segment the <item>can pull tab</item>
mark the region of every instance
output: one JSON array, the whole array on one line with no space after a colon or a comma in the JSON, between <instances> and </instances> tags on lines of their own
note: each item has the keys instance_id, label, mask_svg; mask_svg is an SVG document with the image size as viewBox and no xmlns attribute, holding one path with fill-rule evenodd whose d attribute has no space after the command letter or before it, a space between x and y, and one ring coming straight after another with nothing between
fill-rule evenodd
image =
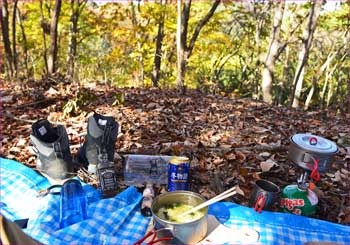
<instances>
[{"instance_id":1,"label":"can pull tab","mask_svg":"<svg viewBox=\"0 0 350 245\"><path fill-rule=\"evenodd\" d=\"M318 141L316 137L310 137L309 140L309 144L311 145L315 145L319 142Z\"/></svg>"}]
</instances>

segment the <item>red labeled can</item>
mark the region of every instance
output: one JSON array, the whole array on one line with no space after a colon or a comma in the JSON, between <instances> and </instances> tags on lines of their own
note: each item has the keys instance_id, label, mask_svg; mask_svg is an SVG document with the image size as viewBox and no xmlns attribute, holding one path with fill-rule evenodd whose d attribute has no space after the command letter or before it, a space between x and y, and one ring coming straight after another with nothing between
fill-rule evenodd
<instances>
[{"instance_id":1,"label":"red labeled can","mask_svg":"<svg viewBox=\"0 0 350 245\"><path fill-rule=\"evenodd\" d=\"M169 160L168 167L168 191L187 190L189 189L189 167L190 163L189 162L189 158L185 157L174 157Z\"/></svg>"}]
</instances>

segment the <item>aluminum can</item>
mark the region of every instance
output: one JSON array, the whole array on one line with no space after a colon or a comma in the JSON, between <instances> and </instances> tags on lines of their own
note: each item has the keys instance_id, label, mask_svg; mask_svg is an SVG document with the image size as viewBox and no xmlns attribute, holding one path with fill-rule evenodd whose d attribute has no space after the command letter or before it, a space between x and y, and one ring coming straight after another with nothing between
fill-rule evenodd
<instances>
[{"instance_id":1,"label":"aluminum can","mask_svg":"<svg viewBox=\"0 0 350 245\"><path fill-rule=\"evenodd\" d=\"M168 191L187 190L189 189L189 164L190 166L189 159L186 157L174 157L169 160L168 167Z\"/></svg>"}]
</instances>

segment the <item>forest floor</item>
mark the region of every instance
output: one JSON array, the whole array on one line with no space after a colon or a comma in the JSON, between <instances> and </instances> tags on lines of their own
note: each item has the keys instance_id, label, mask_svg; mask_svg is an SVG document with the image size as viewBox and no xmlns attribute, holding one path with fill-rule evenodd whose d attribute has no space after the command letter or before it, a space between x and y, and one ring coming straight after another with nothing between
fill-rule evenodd
<instances>
[{"instance_id":1,"label":"forest floor","mask_svg":"<svg viewBox=\"0 0 350 245\"><path fill-rule=\"evenodd\" d=\"M256 179L268 179L282 188L290 184L295 184L301 170L288 160L288 148L291 136L297 133L310 133L327 138L337 143L339 149L328 172L321 174L321 180L317 183L315 191L319 198L317 213L311 217L342 224L350 224L350 130L349 115L337 115L332 112L320 111L306 111L268 105L262 102L249 99L232 99L222 96L202 93L198 90L187 90L184 95L175 90L145 89L117 89L104 84L92 83L85 87L56 81L60 79L43 80L24 83L2 83L1 88L2 115L1 120L2 129L1 136L2 147L1 153L2 157L16 160L35 169L35 156L30 150L29 138L32 124L39 119L46 118L54 124L64 124L69 135L72 154L75 156L82 137L86 133L87 117L94 111L102 114L114 116L120 125L116 149L119 154L186 155L191 159L190 190L198 192L209 198L234 185L238 184L243 193L234 196L227 200L247 206ZM62 111L66 102L75 99L78 110L74 114L66 115ZM92 185L96 185L96 179L80 170L78 176ZM122 182L122 164L117 163L119 178Z\"/></svg>"}]
</instances>

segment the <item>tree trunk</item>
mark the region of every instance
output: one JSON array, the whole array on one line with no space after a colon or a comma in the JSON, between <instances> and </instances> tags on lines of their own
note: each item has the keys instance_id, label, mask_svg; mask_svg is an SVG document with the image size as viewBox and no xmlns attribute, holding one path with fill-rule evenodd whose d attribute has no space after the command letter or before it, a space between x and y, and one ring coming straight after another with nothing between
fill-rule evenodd
<instances>
[{"instance_id":1,"label":"tree trunk","mask_svg":"<svg viewBox=\"0 0 350 245\"><path fill-rule=\"evenodd\" d=\"M308 19L307 25L305 30L304 30L302 42L302 48L299 54L297 67L295 75L293 81L293 90L291 94L291 106L298 109L303 84L304 70L307 63L308 58L313 38L314 31L315 31L322 4L322 0L313 0Z\"/></svg>"},{"instance_id":2,"label":"tree trunk","mask_svg":"<svg viewBox=\"0 0 350 245\"><path fill-rule=\"evenodd\" d=\"M46 23L44 18L42 4L42 0L40 0L40 16L42 29L43 41L44 50L43 55L45 67L45 73L49 72L48 71L48 68L47 53L46 35L45 27Z\"/></svg>"},{"instance_id":3,"label":"tree trunk","mask_svg":"<svg viewBox=\"0 0 350 245\"><path fill-rule=\"evenodd\" d=\"M33 79L36 80L37 80L36 77L36 72L37 68L36 70L36 64L34 60L33 55L28 56L30 57L31 62L33 69Z\"/></svg>"},{"instance_id":4,"label":"tree trunk","mask_svg":"<svg viewBox=\"0 0 350 245\"><path fill-rule=\"evenodd\" d=\"M317 80L318 80L315 76L312 81L312 86L307 97L306 102L305 100L304 110L308 110L312 97L317 87Z\"/></svg>"},{"instance_id":5,"label":"tree trunk","mask_svg":"<svg viewBox=\"0 0 350 245\"><path fill-rule=\"evenodd\" d=\"M62 0L56 0L54 9L51 20L50 31L50 43L48 61L48 73L51 74L55 73L57 68L57 53L58 49L57 44L57 31L58 21L60 13L61 8Z\"/></svg>"},{"instance_id":6,"label":"tree trunk","mask_svg":"<svg viewBox=\"0 0 350 245\"><path fill-rule=\"evenodd\" d=\"M183 10L182 11L183 0L178 0L177 3L177 9L178 13L177 20L177 34L176 38L177 44L177 73L178 71L177 80L177 87L179 88L183 88L184 86L184 79L187 60L185 60L185 55L184 55L186 48L187 31L187 27L189 15L191 1L186 1L184 4Z\"/></svg>"},{"instance_id":7,"label":"tree trunk","mask_svg":"<svg viewBox=\"0 0 350 245\"><path fill-rule=\"evenodd\" d=\"M87 0L80 1L78 0L71 0L71 15L70 22L71 20L70 39L69 52L68 54L67 71L70 78L73 79L74 77L75 70L75 66L77 47L78 25L78 21L80 14L84 7L87 1Z\"/></svg>"},{"instance_id":8,"label":"tree trunk","mask_svg":"<svg viewBox=\"0 0 350 245\"><path fill-rule=\"evenodd\" d=\"M68 67L68 73L69 77L73 79L74 75L75 58L76 54L77 39L78 29L77 24L78 26L79 10L79 4L78 0L71 0L71 20L70 18L71 23L70 36L71 34L70 41L68 57L68 63L67 61Z\"/></svg>"},{"instance_id":9,"label":"tree trunk","mask_svg":"<svg viewBox=\"0 0 350 245\"><path fill-rule=\"evenodd\" d=\"M257 48L251 48L250 61L250 63L255 65L255 69L252 69L251 73L253 76L253 96L252 94L253 99L258 99L259 97L260 80L261 78L259 73L261 72L259 68L261 63L262 62L260 58L261 48L261 39L260 39L263 28L266 22L266 18L268 11L269 11L272 4L272 1L268 1L264 2L253 1L252 3L253 7L252 12L254 17L255 25L255 36L253 46ZM262 4L264 5L262 9L258 10ZM255 58L255 63L254 61Z\"/></svg>"},{"instance_id":10,"label":"tree trunk","mask_svg":"<svg viewBox=\"0 0 350 245\"><path fill-rule=\"evenodd\" d=\"M17 6L18 0L15 0L14 3L13 9L12 24L12 46L13 56L14 72L14 76L17 77L18 71L17 51L16 48L16 18Z\"/></svg>"},{"instance_id":11,"label":"tree trunk","mask_svg":"<svg viewBox=\"0 0 350 245\"><path fill-rule=\"evenodd\" d=\"M162 43L164 35L164 22L165 14L163 10L159 20L158 27L158 31L156 41L156 48L155 52L153 68L152 75L152 82L154 87L158 87L158 86L160 75L161 59L162 53L161 48L162 50ZM159 4L162 9L162 0L160 0Z\"/></svg>"},{"instance_id":12,"label":"tree trunk","mask_svg":"<svg viewBox=\"0 0 350 245\"><path fill-rule=\"evenodd\" d=\"M329 86L326 102L326 107L328 108L330 104L331 99L333 95L334 85L333 78L332 80L333 74L334 72L337 67L338 63L337 64L336 63L330 72L329 71L329 76L328 76L330 80L329 85Z\"/></svg>"},{"instance_id":13,"label":"tree trunk","mask_svg":"<svg viewBox=\"0 0 350 245\"><path fill-rule=\"evenodd\" d=\"M17 16L17 20L21 30L22 36L23 41L22 39L23 52L25 57L24 58L26 74L26 77L29 78L30 76L30 74L28 64L28 45L26 36L24 26L23 26L21 13L19 8L17 8L18 15Z\"/></svg>"},{"instance_id":14,"label":"tree trunk","mask_svg":"<svg viewBox=\"0 0 350 245\"><path fill-rule=\"evenodd\" d=\"M177 3L178 16L177 21L177 33L176 37L177 41L177 87L183 90L184 88L184 83L186 71L187 62L191 55L196 41L201 30L203 28L213 15L221 1L222 0L215 0L211 8L207 14L200 20L195 29L190 41L189 45L187 45L187 37L188 23L190 12L191 4L191 0L185 0L182 9L183 0L178 0Z\"/></svg>"},{"instance_id":15,"label":"tree trunk","mask_svg":"<svg viewBox=\"0 0 350 245\"><path fill-rule=\"evenodd\" d=\"M335 73L335 80L339 82L336 82L336 84L335 91L333 97L331 98L331 102L330 102L332 106L331 108L336 111L338 110L342 113L344 113L344 109L346 109L342 106L340 105L344 104L339 100L339 96L341 96L340 89L344 84L345 79L341 79L343 78L339 76L339 73Z\"/></svg>"},{"instance_id":16,"label":"tree trunk","mask_svg":"<svg viewBox=\"0 0 350 245\"><path fill-rule=\"evenodd\" d=\"M278 58L277 56L279 47L279 39L285 4L285 0L281 0L276 8L274 17L274 21L269 44L268 52L264 63L264 67L262 75L262 86L263 100L271 105L272 101L272 88L274 81L274 71L275 63Z\"/></svg>"},{"instance_id":17,"label":"tree trunk","mask_svg":"<svg viewBox=\"0 0 350 245\"><path fill-rule=\"evenodd\" d=\"M348 68L347 67L348 72L347 73L347 112L350 113L350 69Z\"/></svg>"},{"instance_id":18,"label":"tree trunk","mask_svg":"<svg viewBox=\"0 0 350 245\"><path fill-rule=\"evenodd\" d=\"M134 29L134 36L137 43L137 49L139 53L138 59L139 65L139 80L141 83L143 87L144 85L144 64L142 50L141 36L138 32L137 30L138 22L135 11L135 7L133 3L133 1L131 1L132 18L132 22Z\"/></svg>"},{"instance_id":19,"label":"tree trunk","mask_svg":"<svg viewBox=\"0 0 350 245\"><path fill-rule=\"evenodd\" d=\"M13 77L13 65L12 67L13 62L13 58L12 54L11 45L9 37L9 17L7 0L2 0L2 9L0 17L2 30L2 37L4 44L6 60L6 62L9 78Z\"/></svg>"},{"instance_id":20,"label":"tree trunk","mask_svg":"<svg viewBox=\"0 0 350 245\"><path fill-rule=\"evenodd\" d=\"M290 50L288 46L286 46L286 51L284 61L282 78L280 82L279 83L278 100L278 105L282 105L283 103L283 93L285 90L287 82L285 82L290 80L289 77L290 74L289 69L289 62Z\"/></svg>"},{"instance_id":21,"label":"tree trunk","mask_svg":"<svg viewBox=\"0 0 350 245\"><path fill-rule=\"evenodd\" d=\"M306 100L305 102L304 109L306 110L308 109L313 95L317 87L317 81L319 81L321 77L321 76L324 71L329 65L332 60L335 56L337 52L332 53L334 54L330 53L328 56L325 62L324 63L318 71L316 77L314 77L312 84L312 86L310 90Z\"/></svg>"},{"instance_id":22,"label":"tree trunk","mask_svg":"<svg viewBox=\"0 0 350 245\"><path fill-rule=\"evenodd\" d=\"M325 94L327 89L328 83L329 74L327 71L326 74L324 84L322 90L320 94L320 101L321 109L323 109ZM328 70L329 68L329 64L328 62L327 69Z\"/></svg>"}]
</instances>

